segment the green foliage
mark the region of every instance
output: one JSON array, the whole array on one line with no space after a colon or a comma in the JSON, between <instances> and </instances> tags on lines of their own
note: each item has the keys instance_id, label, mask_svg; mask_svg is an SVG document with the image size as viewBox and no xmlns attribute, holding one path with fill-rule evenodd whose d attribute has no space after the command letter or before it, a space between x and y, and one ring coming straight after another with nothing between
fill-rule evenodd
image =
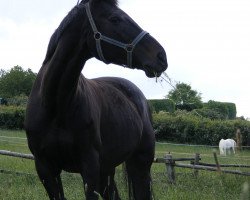
<instances>
[{"instance_id":1,"label":"green foliage","mask_svg":"<svg viewBox=\"0 0 250 200\"><path fill-rule=\"evenodd\" d=\"M235 138L235 135L237 128L240 128L243 139L243 145L246 145L248 143L250 132L250 122L243 120L213 120L192 115L191 113L187 113L183 112L178 114L173 115L166 113L153 114L153 125L156 132L156 138L159 140L163 140L176 142L181 143L201 144L208 145L218 145L220 138Z\"/></svg>"},{"instance_id":2,"label":"green foliage","mask_svg":"<svg viewBox=\"0 0 250 200\"><path fill-rule=\"evenodd\" d=\"M227 106L228 110L228 119L235 119L236 117L237 112L236 107L237 106L233 103L225 102L227 103L223 103Z\"/></svg>"},{"instance_id":3,"label":"green foliage","mask_svg":"<svg viewBox=\"0 0 250 200\"><path fill-rule=\"evenodd\" d=\"M225 116L223 114L216 110L207 108L203 108L199 109L195 109L190 112L195 115L196 114L205 118L208 118L214 120L221 120L225 119Z\"/></svg>"},{"instance_id":4,"label":"green foliage","mask_svg":"<svg viewBox=\"0 0 250 200\"><path fill-rule=\"evenodd\" d=\"M31 69L25 70L21 67L20 66L16 66L11 69L12 70L7 71L1 70L0 75L0 96L6 98L11 98L17 96L24 95L28 96L31 90L33 84L36 77L36 76L35 72L34 74Z\"/></svg>"},{"instance_id":5,"label":"green foliage","mask_svg":"<svg viewBox=\"0 0 250 200\"><path fill-rule=\"evenodd\" d=\"M0 128L3 129L23 129L24 127L24 126L25 108L20 106L0 106Z\"/></svg>"},{"instance_id":6,"label":"green foliage","mask_svg":"<svg viewBox=\"0 0 250 200\"><path fill-rule=\"evenodd\" d=\"M214 101L211 100L206 103L202 104L205 105L202 107L206 110L201 111L202 113L206 115L204 112L205 111L213 112L215 116L217 112L217 117L220 119L235 119L236 117L236 105L233 103L222 102ZM213 120L213 117L212 118Z\"/></svg>"},{"instance_id":7,"label":"green foliage","mask_svg":"<svg viewBox=\"0 0 250 200\"><path fill-rule=\"evenodd\" d=\"M26 107L28 100L28 96L24 95L18 95L20 96L16 96L12 98L10 98L7 100L8 104L6 105L18 106L22 106Z\"/></svg>"},{"instance_id":8,"label":"green foliage","mask_svg":"<svg viewBox=\"0 0 250 200\"><path fill-rule=\"evenodd\" d=\"M192 114L197 114L201 116L215 120L220 119L236 119L236 106L234 103L230 103L220 102L210 100L209 102L205 103L204 104L201 100L201 94L194 90L192 90L191 86L187 84L178 82L175 86L175 89L171 90L166 97L167 98L175 103L175 109L178 110L184 110L192 112Z\"/></svg>"},{"instance_id":9,"label":"green foliage","mask_svg":"<svg viewBox=\"0 0 250 200\"><path fill-rule=\"evenodd\" d=\"M200 104L192 103L184 103L182 104L177 104L176 107L177 111L178 109L181 110L192 111L193 110L201 107L203 105L199 103Z\"/></svg>"},{"instance_id":10,"label":"green foliage","mask_svg":"<svg viewBox=\"0 0 250 200\"><path fill-rule=\"evenodd\" d=\"M183 83L178 83L175 85L175 89L171 90L167 96L165 97L173 101L179 109L191 110L195 108L200 108L202 107L201 94L196 91L197 90L192 90L191 86L187 84Z\"/></svg>"},{"instance_id":11,"label":"green foliage","mask_svg":"<svg viewBox=\"0 0 250 200\"><path fill-rule=\"evenodd\" d=\"M164 111L172 113L175 111L175 105L173 101L169 99L150 99L152 100L148 100L149 104L151 108L152 112L154 112L158 113L160 111Z\"/></svg>"}]
</instances>

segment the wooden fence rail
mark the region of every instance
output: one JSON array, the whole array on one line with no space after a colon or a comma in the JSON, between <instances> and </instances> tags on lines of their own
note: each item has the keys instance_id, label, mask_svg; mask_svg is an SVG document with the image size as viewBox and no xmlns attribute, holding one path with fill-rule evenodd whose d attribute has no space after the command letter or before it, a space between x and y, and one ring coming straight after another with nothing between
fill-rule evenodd
<instances>
[{"instance_id":1,"label":"wooden fence rail","mask_svg":"<svg viewBox=\"0 0 250 200\"><path fill-rule=\"evenodd\" d=\"M219 170L215 167L206 166L198 165L187 164L175 163L175 166L177 167L188 168L195 169L204 170L213 171L217 171ZM239 175L250 176L250 173L248 172L244 172L237 170L225 170L221 169L221 172L224 173L237 174Z\"/></svg>"},{"instance_id":2,"label":"wooden fence rail","mask_svg":"<svg viewBox=\"0 0 250 200\"><path fill-rule=\"evenodd\" d=\"M250 168L250 165L238 164L220 164L220 167L231 167L246 168ZM199 162L198 165L207 166L216 167L216 164L208 163ZM191 164L193 164L195 163L191 161Z\"/></svg>"},{"instance_id":3,"label":"wooden fence rail","mask_svg":"<svg viewBox=\"0 0 250 200\"><path fill-rule=\"evenodd\" d=\"M193 169L194 171L194 175L197 176L199 170L216 171L220 172L221 173L226 173L239 175L250 176L250 172L244 172L237 170L230 170L220 169L223 167L241 167L250 168L250 166L248 165L239 165L234 164L220 165L218 161L216 153L214 153L215 160L216 164L204 163L200 162L201 158L199 153L198 155L197 152L193 158L173 158L171 154L167 154L162 158L157 158L155 159L155 163L164 163L164 161L165 161L167 172L168 179L170 183L175 183L175 167L186 168ZM190 164L179 163L175 161L190 161Z\"/></svg>"},{"instance_id":4,"label":"wooden fence rail","mask_svg":"<svg viewBox=\"0 0 250 200\"><path fill-rule=\"evenodd\" d=\"M34 156L31 154L26 154L15 152L8 151L4 150L0 150L0 155L4 155L9 156L21 158L34 160Z\"/></svg>"}]
</instances>

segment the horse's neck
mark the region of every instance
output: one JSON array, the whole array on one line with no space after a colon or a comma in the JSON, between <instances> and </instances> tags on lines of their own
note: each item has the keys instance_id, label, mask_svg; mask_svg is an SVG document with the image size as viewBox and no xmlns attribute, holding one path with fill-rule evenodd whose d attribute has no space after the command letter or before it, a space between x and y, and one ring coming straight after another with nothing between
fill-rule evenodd
<instances>
[{"instance_id":1,"label":"horse's neck","mask_svg":"<svg viewBox=\"0 0 250 200\"><path fill-rule=\"evenodd\" d=\"M55 52L50 60L43 66L42 72L42 76L41 92L44 105L49 109L53 109L60 108L60 110L64 110L63 108L67 107L67 105L71 100L76 90L80 74L83 67L86 61L90 57L87 51L87 47L83 45L78 45L79 40L73 41L72 40L68 41L62 38L59 42Z\"/></svg>"}]
</instances>

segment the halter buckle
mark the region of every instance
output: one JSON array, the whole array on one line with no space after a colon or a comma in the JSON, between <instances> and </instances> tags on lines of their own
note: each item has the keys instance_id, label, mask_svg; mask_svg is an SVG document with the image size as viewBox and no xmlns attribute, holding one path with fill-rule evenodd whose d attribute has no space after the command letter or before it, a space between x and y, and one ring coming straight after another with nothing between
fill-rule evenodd
<instances>
[{"instance_id":1,"label":"halter buckle","mask_svg":"<svg viewBox=\"0 0 250 200\"><path fill-rule=\"evenodd\" d=\"M130 44L128 44L125 48L126 51L128 52L132 52L134 47L134 45Z\"/></svg>"}]
</instances>

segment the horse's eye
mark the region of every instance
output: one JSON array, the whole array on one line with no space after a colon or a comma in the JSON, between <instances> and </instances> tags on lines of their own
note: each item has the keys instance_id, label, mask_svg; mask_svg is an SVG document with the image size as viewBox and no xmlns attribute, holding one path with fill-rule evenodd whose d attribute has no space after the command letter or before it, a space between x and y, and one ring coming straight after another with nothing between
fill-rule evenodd
<instances>
[{"instance_id":1,"label":"horse's eye","mask_svg":"<svg viewBox=\"0 0 250 200\"><path fill-rule=\"evenodd\" d=\"M109 21L115 24L116 24L120 22L121 22L121 18L118 16L111 16L109 19Z\"/></svg>"}]
</instances>

